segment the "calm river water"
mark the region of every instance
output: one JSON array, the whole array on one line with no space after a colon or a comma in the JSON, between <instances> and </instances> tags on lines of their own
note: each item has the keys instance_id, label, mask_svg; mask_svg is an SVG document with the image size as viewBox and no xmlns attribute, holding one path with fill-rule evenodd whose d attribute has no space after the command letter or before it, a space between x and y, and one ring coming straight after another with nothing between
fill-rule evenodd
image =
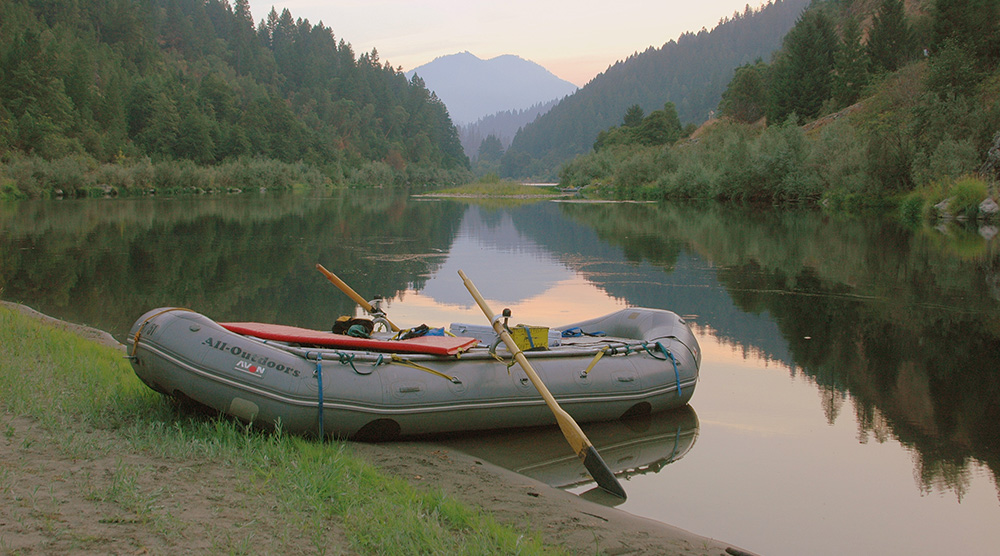
<instances>
[{"instance_id":1,"label":"calm river water","mask_svg":"<svg viewBox=\"0 0 1000 556\"><path fill-rule=\"evenodd\" d=\"M486 323L456 274L463 268L495 308L511 307L516 321L555 326L633 305L672 309L693 323L705 354L700 380L690 408L636 421L583 426L607 462L621 473L630 498L619 508L768 555L996 553L1000 540L1000 242L972 227L909 230L878 220L842 220L811 211L777 211L719 207L557 203L481 204L354 193L333 198L256 196L44 202L0 205L0 295L51 315L108 330L120 339L140 313L158 306L186 306L221 321L256 320L325 329L355 306L313 268L321 262L366 297L386 296L390 319L405 326ZM455 448L583 495L593 486L554 428L510 434L475 435L441 440Z\"/></svg>"}]
</instances>

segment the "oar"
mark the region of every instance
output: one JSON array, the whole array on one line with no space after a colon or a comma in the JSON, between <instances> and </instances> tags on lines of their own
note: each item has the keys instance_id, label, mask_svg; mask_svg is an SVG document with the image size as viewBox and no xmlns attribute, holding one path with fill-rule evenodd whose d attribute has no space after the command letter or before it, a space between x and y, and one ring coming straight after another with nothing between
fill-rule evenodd
<instances>
[{"instance_id":1,"label":"oar","mask_svg":"<svg viewBox=\"0 0 1000 556\"><path fill-rule=\"evenodd\" d=\"M332 283L339 289L363 308L370 313L373 311L373 307L363 298L341 279L317 262L316 268ZM400 329L386 318L386 321L394 332L398 332Z\"/></svg>"},{"instance_id":2,"label":"oar","mask_svg":"<svg viewBox=\"0 0 1000 556\"><path fill-rule=\"evenodd\" d=\"M467 288L491 323L494 330L500 337L540 394L554 415L561 430L573 450L583 462L585 467L600 487L610 493L625 499L626 493L612 472L576 422L566 411L562 409L515 343L501 322L497 319L485 300L476 287L463 271L459 269L459 274Z\"/></svg>"}]
</instances>

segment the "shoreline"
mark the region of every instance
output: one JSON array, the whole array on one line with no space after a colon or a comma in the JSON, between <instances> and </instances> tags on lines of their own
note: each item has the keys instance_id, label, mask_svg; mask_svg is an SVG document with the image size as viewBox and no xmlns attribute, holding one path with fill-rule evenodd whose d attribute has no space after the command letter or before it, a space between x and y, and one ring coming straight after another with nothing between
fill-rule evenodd
<instances>
[{"instance_id":1,"label":"shoreline","mask_svg":"<svg viewBox=\"0 0 1000 556\"><path fill-rule=\"evenodd\" d=\"M752 554L726 543L620 510L550 486L465 453L425 441L402 441L389 443L344 443L353 453L388 475L395 476L423 490L436 490L467 505L482 508L501 522L539 532L546 543L565 547L572 553L711 555L743 556ZM126 347L106 332L53 318L20 304L2 301L3 306L42 321L48 325L74 333L86 339L124 352ZM598 491L584 495L599 500L603 494Z\"/></svg>"},{"instance_id":2,"label":"shoreline","mask_svg":"<svg viewBox=\"0 0 1000 556\"><path fill-rule=\"evenodd\" d=\"M727 543L591 501L458 451L438 447L432 443L403 441L390 444L349 443L353 451L385 472L401 477L423 488L435 488L464 503L480 507L494 515L501 522L532 528L540 533L546 543L565 546L573 553L616 554L637 554L714 555L749 556L753 554ZM599 491L594 493L594 498L607 497Z\"/></svg>"}]
</instances>

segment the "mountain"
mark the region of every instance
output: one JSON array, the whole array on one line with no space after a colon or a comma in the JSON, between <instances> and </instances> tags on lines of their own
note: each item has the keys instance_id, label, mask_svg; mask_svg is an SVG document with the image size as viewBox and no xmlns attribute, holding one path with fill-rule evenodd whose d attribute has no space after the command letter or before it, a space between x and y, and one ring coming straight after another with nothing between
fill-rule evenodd
<instances>
[{"instance_id":1,"label":"mountain","mask_svg":"<svg viewBox=\"0 0 1000 556\"><path fill-rule=\"evenodd\" d=\"M559 78L540 65L513 55L503 55L485 61L467 51L437 58L406 73L407 77L419 76L429 90L433 91L446 106L453 122L457 125L472 123L484 117L498 112L527 109L537 104L561 98L578 90L575 85Z\"/></svg>"},{"instance_id":2,"label":"mountain","mask_svg":"<svg viewBox=\"0 0 1000 556\"><path fill-rule=\"evenodd\" d=\"M745 11L725 18L711 31L688 32L658 48L651 47L615 64L517 134L500 164L504 176L554 179L560 165L578 155L590 152L598 132L620 124L628 106L637 104L647 113L664 108L665 102L674 102L682 123L701 123L710 118L736 68L760 58L766 60L780 47L782 38L794 25L797 18L811 0L779 0L755 10L747 6Z\"/></svg>"}]
</instances>

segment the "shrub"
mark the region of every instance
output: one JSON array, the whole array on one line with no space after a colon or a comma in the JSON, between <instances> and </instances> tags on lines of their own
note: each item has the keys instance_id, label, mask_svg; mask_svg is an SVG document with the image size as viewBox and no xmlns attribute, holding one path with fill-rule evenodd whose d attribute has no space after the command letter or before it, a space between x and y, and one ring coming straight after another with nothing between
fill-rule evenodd
<instances>
[{"instance_id":1,"label":"shrub","mask_svg":"<svg viewBox=\"0 0 1000 556\"><path fill-rule=\"evenodd\" d=\"M152 185L159 191L170 194L193 191L203 188L211 188L212 184L209 172L204 168L198 167L190 160L164 161L155 163L153 167L153 180Z\"/></svg>"},{"instance_id":2,"label":"shrub","mask_svg":"<svg viewBox=\"0 0 1000 556\"><path fill-rule=\"evenodd\" d=\"M717 193L718 174L707 168L699 161L692 157L683 159L675 173L662 175L656 183L666 197L693 198L713 198Z\"/></svg>"},{"instance_id":3,"label":"shrub","mask_svg":"<svg viewBox=\"0 0 1000 556\"><path fill-rule=\"evenodd\" d=\"M12 180L16 188L27 198L46 198L51 196L58 190L69 196L83 196L88 194L88 190L95 185L93 172L97 167L97 162L91 157L84 155L73 155L49 161L37 156L16 155L11 158L6 171L7 178Z\"/></svg>"},{"instance_id":4,"label":"shrub","mask_svg":"<svg viewBox=\"0 0 1000 556\"><path fill-rule=\"evenodd\" d=\"M37 198L42 196L43 189L40 184L38 177L37 166L41 159L37 157L21 156L16 155L11 158L5 169L5 173L12 183L12 187L18 191L21 198Z\"/></svg>"},{"instance_id":5,"label":"shrub","mask_svg":"<svg viewBox=\"0 0 1000 556\"><path fill-rule=\"evenodd\" d=\"M27 199L28 195L19 189L16 185L13 180L5 179L0 176L0 201L11 201Z\"/></svg>"},{"instance_id":6,"label":"shrub","mask_svg":"<svg viewBox=\"0 0 1000 556\"><path fill-rule=\"evenodd\" d=\"M395 172L389 165L379 161L372 161L365 164L353 172L350 181L351 187L377 187L390 186L394 185L396 176Z\"/></svg>"},{"instance_id":7,"label":"shrub","mask_svg":"<svg viewBox=\"0 0 1000 556\"><path fill-rule=\"evenodd\" d=\"M579 156L563 166L559 172L559 181L560 185L571 187L582 187L600 182L610 181L612 169L620 162L619 149L609 147L597 152L592 152L586 155Z\"/></svg>"},{"instance_id":8,"label":"shrub","mask_svg":"<svg viewBox=\"0 0 1000 556\"><path fill-rule=\"evenodd\" d=\"M97 168L95 172L95 184L108 186L122 193L128 194L136 192L143 188L143 184L142 180L148 168L144 167L143 163L141 162L132 165L114 164L104 164ZM147 186L150 180L146 178ZM144 163L148 166L148 159Z\"/></svg>"},{"instance_id":9,"label":"shrub","mask_svg":"<svg viewBox=\"0 0 1000 556\"><path fill-rule=\"evenodd\" d=\"M911 171L914 155L912 141L906 131L898 127L887 126L873 131L869 137L865 156L868 192L877 195L911 190L913 186Z\"/></svg>"},{"instance_id":10,"label":"shrub","mask_svg":"<svg viewBox=\"0 0 1000 556\"><path fill-rule=\"evenodd\" d=\"M971 139L964 139L957 141L948 136L942 141L937 146L929 155L920 152L914 160L913 167L914 180L918 183L924 183L937 179L955 179L976 170L980 164L979 156Z\"/></svg>"},{"instance_id":11,"label":"shrub","mask_svg":"<svg viewBox=\"0 0 1000 556\"><path fill-rule=\"evenodd\" d=\"M614 174L616 186L615 197L621 199L636 198L641 196L640 191L643 187L653 183L660 173L655 160L655 154L648 149L634 148L627 151L626 158L618 166Z\"/></svg>"},{"instance_id":12,"label":"shrub","mask_svg":"<svg viewBox=\"0 0 1000 556\"><path fill-rule=\"evenodd\" d=\"M982 179L972 176L965 176L954 183L950 190L950 196L951 200L948 206L949 212L955 215L963 215L972 218L978 216L979 205L988 195L987 185Z\"/></svg>"},{"instance_id":13,"label":"shrub","mask_svg":"<svg viewBox=\"0 0 1000 556\"><path fill-rule=\"evenodd\" d=\"M923 221L926 215L928 205L923 195L913 192L904 197L898 208L898 212L900 220L905 223L911 225L916 225Z\"/></svg>"},{"instance_id":14,"label":"shrub","mask_svg":"<svg viewBox=\"0 0 1000 556\"><path fill-rule=\"evenodd\" d=\"M127 167L131 176L131 181L133 188L130 192L135 193L147 190L154 186L155 170L151 161L148 157L144 157Z\"/></svg>"},{"instance_id":15,"label":"shrub","mask_svg":"<svg viewBox=\"0 0 1000 556\"><path fill-rule=\"evenodd\" d=\"M865 146L855 128L844 118L823 127L811 153L808 165L813 167L824 188L828 191L838 191L861 192L865 184Z\"/></svg>"},{"instance_id":16,"label":"shrub","mask_svg":"<svg viewBox=\"0 0 1000 556\"><path fill-rule=\"evenodd\" d=\"M213 174L212 187L227 190L256 191L261 189L282 190L290 189L297 178L301 173L297 167L292 165L275 160L241 157L240 159L222 164L215 168Z\"/></svg>"}]
</instances>

